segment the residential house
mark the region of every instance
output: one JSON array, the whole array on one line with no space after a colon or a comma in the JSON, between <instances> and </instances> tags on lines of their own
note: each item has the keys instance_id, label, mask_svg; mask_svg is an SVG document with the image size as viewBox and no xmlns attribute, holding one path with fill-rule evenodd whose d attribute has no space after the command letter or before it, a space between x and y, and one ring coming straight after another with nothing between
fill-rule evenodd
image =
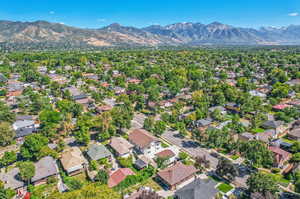
<instances>
[{"instance_id":1,"label":"residential house","mask_svg":"<svg viewBox=\"0 0 300 199\"><path fill-rule=\"evenodd\" d=\"M215 111L215 110L219 110L222 115L225 115L226 113L226 109L222 106L215 106L211 107L207 110L211 113Z\"/></svg>"},{"instance_id":2,"label":"residential house","mask_svg":"<svg viewBox=\"0 0 300 199\"><path fill-rule=\"evenodd\" d=\"M155 168L157 168L157 166L156 162L152 159L144 155L139 155L135 162L134 163L135 167L138 169L143 169L149 166L150 165Z\"/></svg>"},{"instance_id":3,"label":"residential house","mask_svg":"<svg viewBox=\"0 0 300 199\"><path fill-rule=\"evenodd\" d=\"M82 172L84 167L84 166L87 162L84 157L81 151L78 147L72 147L70 148L65 150L62 154L60 160L61 163L63 168L67 173L67 174L71 176L76 175Z\"/></svg>"},{"instance_id":4,"label":"residential house","mask_svg":"<svg viewBox=\"0 0 300 199\"><path fill-rule=\"evenodd\" d=\"M127 83L132 84L138 84L142 81L141 80L133 78L129 78L127 81Z\"/></svg>"},{"instance_id":5,"label":"residential house","mask_svg":"<svg viewBox=\"0 0 300 199\"><path fill-rule=\"evenodd\" d=\"M285 109L286 108L292 107L290 106L292 105L284 104L278 104L276 105L275 105L271 108L275 111L281 111Z\"/></svg>"},{"instance_id":6,"label":"residential house","mask_svg":"<svg viewBox=\"0 0 300 199\"><path fill-rule=\"evenodd\" d=\"M39 66L37 69L38 72L42 74L46 74L48 70L46 66Z\"/></svg>"},{"instance_id":7,"label":"residential house","mask_svg":"<svg viewBox=\"0 0 300 199\"><path fill-rule=\"evenodd\" d=\"M297 108L300 108L300 100L298 99L294 99L296 100L292 100L288 102L288 104Z\"/></svg>"},{"instance_id":8,"label":"residential house","mask_svg":"<svg viewBox=\"0 0 300 199\"><path fill-rule=\"evenodd\" d=\"M68 91L70 94L73 100L77 103L82 105L86 108L89 108L93 101L84 93L79 90L78 88L74 87L69 87L65 89L64 90L64 91Z\"/></svg>"},{"instance_id":9,"label":"residential house","mask_svg":"<svg viewBox=\"0 0 300 199\"><path fill-rule=\"evenodd\" d=\"M293 86L300 85L300 79L299 78L297 79L293 79L285 83L291 86Z\"/></svg>"},{"instance_id":10,"label":"residential house","mask_svg":"<svg viewBox=\"0 0 300 199\"><path fill-rule=\"evenodd\" d=\"M208 118L199 120L193 122L193 126L197 128L198 128L199 131L204 132L212 123L213 122L211 118Z\"/></svg>"},{"instance_id":11,"label":"residential house","mask_svg":"<svg viewBox=\"0 0 300 199\"><path fill-rule=\"evenodd\" d=\"M66 77L56 74L55 75L55 70L54 73L48 75L51 80L52 81L57 83L61 85L62 85L68 82Z\"/></svg>"},{"instance_id":12,"label":"residential house","mask_svg":"<svg viewBox=\"0 0 300 199\"><path fill-rule=\"evenodd\" d=\"M197 178L197 179L185 186L181 188L175 192L175 199L214 199L218 192L218 191L216 188L217 183L215 181L208 179L201 179Z\"/></svg>"},{"instance_id":13,"label":"residential house","mask_svg":"<svg viewBox=\"0 0 300 199\"><path fill-rule=\"evenodd\" d=\"M141 158L137 158L135 162L134 163L135 168L139 169L140 170L145 168L148 167L148 162Z\"/></svg>"},{"instance_id":14,"label":"residential house","mask_svg":"<svg viewBox=\"0 0 300 199\"><path fill-rule=\"evenodd\" d=\"M248 142L246 141L254 140L256 138L254 134L247 132L243 132L245 133L238 134L238 139L241 141Z\"/></svg>"},{"instance_id":15,"label":"residential house","mask_svg":"<svg viewBox=\"0 0 300 199\"><path fill-rule=\"evenodd\" d=\"M286 151L285 151L278 147L273 146L269 146L269 149L272 153L273 151L274 157L274 166L279 168L283 168L286 166L283 164L287 163L287 161L291 158L292 154Z\"/></svg>"},{"instance_id":16,"label":"residential house","mask_svg":"<svg viewBox=\"0 0 300 199\"><path fill-rule=\"evenodd\" d=\"M235 103L227 103L225 106L226 109L230 112L235 113L239 113L240 111L240 107Z\"/></svg>"},{"instance_id":17,"label":"residential house","mask_svg":"<svg viewBox=\"0 0 300 199\"><path fill-rule=\"evenodd\" d=\"M16 133L16 138L19 138L24 137L31 134L35 132L37 132L37 127L38 129L39 125L35 123L35 121L31 119L26 119L22 120L22 117L21 119L14 122L12 126Z\"/></svg>"},{"instance_id":18,"label":"residential house","mask_svg":"<svg viewBox=\"0 0 300 199\"><path fill-rule=\"evenodd\" d=\"M113 107L109 105L100 105L102 106L97 106L96 109L97 112L100 113L106 112L111 110Z\"/></svg>"},{"instance_id":19,"label":"residential house","mask_svg":"<svg viewBox=\"0 0 300 199\"><path fill-rule=\"evenodd\" d=\"M265 98L268 96L266 94L261 92L257 90L252 90L248 92L250 93L249 94L252 96L261 97L261 98Z\"/></svg>"},{"instance_id":20,"label":"residential house","mask_svg":"<svg viewBox=\"0 0 300 199\"><path fill-rule=\"evenodd\" d=\"M18 190L24 188L25 184L22 180L19 173L19 168L11 168L13 169L9 169L6 173L0 173L0 182L1 180L4 184L4 188L6 189L9 188L14 190Z\"/></svg>"},{"instance_id":21,"label":"residential house","mask_svg":"<svg viewBox=\"0 0 300 199\"><path fill-rule=\"evenodd\" d=\"M110 175L108 181L108 186L111 188L116 186L123 181L126 177L130 175L134 175L134 172L129 168L121 168L117 170Z\"/></svg>"},{"instance_id":22,"label":"residential house","mask_svg":"<svg viewBox=\"0 0 300 199\"><path fill-rule=\"evenodd\" d=\"M87 79L92 80L98 81L99 79L98 75L93 73L85 73L81 75L83 76L83 77Z\"/></svg>"},{"instance_id":23,"label":"residential house","mask_svg":"<svg viewBox=\"0 0 300 199\"><path fill-rule=\"evenodd\" d=\"M0 82L5 83L9 80L5 77L7 76L4 76L1 72L0 75Z\"/></svg>"},{"instance_id":24,"label":"residential house","mask_svg":"<svg viewBox=\"0 0 300 199\"><path fill-rule=\"evenodd\" d=\"M8 90L7 95L9 97L16 97L21 95L23 91L24 88L23 83L17 80L13 80L9 79L7 83L7 92Z\"/></svg>"},{"instance_id":25,"label":"residential house","mask_svg":"<svg viewBox=\"0 0 300 199\"><path fill-rule=\"evenodd\" d=\"M90 160L99 160L105 158L111 159L112 155L111 152L103 145L93 144L91 145L90 145L88 149L87 154Z\"/></svg>"},{"instance_id":26,"label":"residential house","mask_svg":"<svg viewBox=\"0 0 300 199\"><path fill-rule=\"evenodd\" d=\"M112 139L111 137L110 145L112 149L116 152L117 156L125 158L130 156L131 153L134 146L125 139L122 137L113 137Z\"/></svg>"},{"instance_id":27,"label":"residential house","mask_svg":"<svg viewBox=\"0 0 300 199\"><path fill-rule=\"evenodd\" d=\"M50 177L54 176L56 177L59 173L59 171L56 162L51 156L48 156L41 159L37 162L35 164L35 174L32 178L31 180L34 185L39 185L47 183L47 179Z\"/></svg>"},{"instance_id":28,"label":"residential house","mask_svg":"<svg viewBox=\"0 0 300 199\"><path fill-rule=\"evenodd\" d=\"M195 177L197 170L194 166L190 165L184 165L183 163L179 162L176 163L176 164L168 168L162 170L157 173L157 177L160 182L166 186L171 190L175 190L177 187L179 185Z\"/></svg>"},{"instance_id":29,"label":"residential house","mask_svg":"<svg viewBox=\"0 0 300 199\"><path fill-rule=\"evenodd\" d=\"M120 95L126 93L126 89L121 87L118 87L118 86L114 88L115 93L116 95Z\"/></svg>"},{"instance_id":30,"label":"residential house","mask_svg":"<svg viewBox=\"0 0 300 199\"><path fill-rule=\"evenodd\" d=\"M152 195L154 191L155 194L156 192L150 188L146 187L141 187L138 191L133 193L129 196L128 195L124 196L124 199L140 199L145 197L143 196L150 195L148 194ZM158 196L154 198L156 199L163 199L163 197L158 195L156 195Z\"/></svg>"},{"instance_id":31,"label":"residential house","mask_svg":"<svg viewBox=\"0 0 300 199\"><path fill-rule=\"evenodd\" d=\"M262 125L263 128L266 129L271 129L275 130L276 136L279 137L277 136L282 136L287 128L285 126L283 121L273 120L269 120L265 122Z\"/></svg>"},{"instance_id":32,"label":"residential house","mask_svg":"<svg viewBox=\"0 0 300 199\"><path fill-rule=\"evenodd\" d=\"M87 98L87 95L79 90L78 88L72 86L72 87L65 88L64 91L68 91L73 99L73 100L77 101L75 100L79 100Z\"/></svg>"},{"instance_id":33,"label":"residential house","mask_svg":"<svg viewBox=\"0 0 300 199\"><path fill-rule=\"evenodd\" d=\"M295 140L300 141L300 128L295 128L297 129L294 129L288 132L287 135L289 138Z\"/></svg>"},{"instance_id":34,"label":"residential house","mask_svg":"<svg viewBox=\"0 0 300 199\"><path fill-rule=\"evenodd\" d=\"M159 140L159 139L152 135L147 131L143 129L136 129L132 131L131 131L129 135L129 140L135 147L136 151L146 155L152 156L161 150L161 143Z\"/></svg>"},{"instance_id":35,"label":"residential house","mask_svg":"<svg viewBox=\"0 0 300 199\"><path fill-rule=\"evenodd\" d=\"M265 132L254 134L247 132L242 133L238 135L238 139L241 141L248 142L246 141L257 140L267 143L268 143L273 139L275 138L275 134L274 130L266 130Z\"/></svg>"},{"instance_id":36,"label":"residential house","mask_svg":"<svg viewBox=\"0 0 300 199\"><path fill-rule=\"evenodd\" d=\"M166 159L165 164L169 165L170 164L174 163L176 160L176 154L170 149L164 149L166 150L162 150L161 152L155 154L156 158L159 158Z\"/></svg>"},{"instance_id":37,"label":"residential house","mask_svg":"<svg viewBox=\"0 0 300 199\"><path fill-rule=\"evenodd\" d=\"M261 133L257 133L255 136L256 139L261 141L267 143L267 144L274 139L278 137L277 136L275 130L271 129L267 130L266 131Z\"/></svg>"}]
</instances>

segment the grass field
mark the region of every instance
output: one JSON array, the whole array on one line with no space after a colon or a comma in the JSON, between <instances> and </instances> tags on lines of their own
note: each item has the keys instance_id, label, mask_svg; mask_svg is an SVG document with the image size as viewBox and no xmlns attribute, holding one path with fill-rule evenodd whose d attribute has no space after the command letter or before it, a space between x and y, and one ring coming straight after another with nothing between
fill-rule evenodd
<instances>
[{"instance_id":1,"label":"grass field","mask_svg":"<svg viewBox=\"0 0 300 199\"><path fill-rule=\"evenodd\" d=\"M218 190L224 193L226 193L233 189L233 187L232 186L228 184L223 183L221 184L217 187Z\"/></svg>"}]
</instances>

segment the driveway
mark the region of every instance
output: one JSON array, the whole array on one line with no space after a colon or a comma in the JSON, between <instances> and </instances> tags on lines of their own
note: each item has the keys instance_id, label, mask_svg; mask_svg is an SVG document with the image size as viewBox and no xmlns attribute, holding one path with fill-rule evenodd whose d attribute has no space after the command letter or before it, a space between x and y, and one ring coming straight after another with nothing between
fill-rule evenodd
<instances>
[{"instance_id":1,"label":"driveway","mask_svg":"<svg viewBox=\"0 0 300 199\"><path fill-rule=\"evenodd\" d=\"M170 143L177 146L181 149L189 154L193 157L202 156L206 156L206 157L208 161L209 159L211 168L216 169L216 167L218 163L218 159L210 155L210 152L206 149L202 147L199 146L199 144L191 139L181 137L179 133L176 131L166 131L161 137Z\"/></svg>"}]
</instances>

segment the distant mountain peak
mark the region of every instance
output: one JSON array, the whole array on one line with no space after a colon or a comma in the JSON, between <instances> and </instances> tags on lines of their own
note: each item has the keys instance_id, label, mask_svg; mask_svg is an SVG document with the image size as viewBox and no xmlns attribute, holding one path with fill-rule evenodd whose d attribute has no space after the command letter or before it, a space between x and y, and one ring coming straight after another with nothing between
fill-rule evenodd
<instances>
[{"instance_id":1,"label":"distant mountain peak","mask_svg":"<svg viewBox=\"0 0 300 199\"><path fill-rule=\"evenodd\" d=\"M130 45L137 46L182 45L192 45L215 44L219 45L226 44L241 44L245 45L254 44L300 44L300 25L292 25L280 28L276 27L263 27L259 29L245 28L236 27L216 22L211 23L206 25L201 23L189 22L176 23L164 26L157 25L153 25L143 28L139 28L124 26L114 23L99 29L85 29L73 27L41 20L32 22L18 22L0 20L0 43L20 44L36 46L35 44L44 44L39 46L66 46L64 45L77 46L126 46Z\"/></svg>"},{"instance_id":2,"label":"distant mountain peak","mask_svg":"<svg viewBox=\"0 0 300 199\"><path fill-rule=\"evenodd\" d=\"M213 22L207 25L218 26L225 25L217 21L216 21L214 22Z\"/></svg>"}]
</instances>

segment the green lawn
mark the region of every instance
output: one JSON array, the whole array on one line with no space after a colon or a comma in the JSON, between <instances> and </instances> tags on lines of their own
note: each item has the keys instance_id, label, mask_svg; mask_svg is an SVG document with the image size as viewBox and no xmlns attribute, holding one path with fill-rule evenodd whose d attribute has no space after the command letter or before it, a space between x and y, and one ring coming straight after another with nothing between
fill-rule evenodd
<instances>
[{"instance_id":1,"label":"green lawn","mask_svg":"<svg viewBox=\"0 0 300 199\"><path fill-rule=\"evenodd\" d=\"M281 138L282 141L290 144L293 144L298 141L288 139L286 138Z\"/></svg>"},{"instance_id":2,"label":"green lawn","mask_svg":"<svg viewBox=\"0 0 300 199\"><path fill-rule=\"evenodd\" d=\"M280 174L276 174L264 172L264 173L273 177L274 177L274 178L277 182L278 183L283 186L286 187L290 184L290 181L286 179Z\"/></svg>"},{"instance_id":3,"label":"green lawn","mask_svg":"<svg viewBox=\"0 0 300 199\"><path fill-rule=\"evenodd\" d=\"M168 148L170 145L165 142L162 142L161 145L163 148Z\"/></svg>"},{"instance_id":4,"label":"green lawn","mask_svg":"<svg viewBox=\"0 0 300 199\"><path fill-rule=\"evenodd\" d=\"M55 193L58 193L57 187L56 185L58 184L54 183L52 184L47 184L36 186L34 187L32 192L32 196L39 199L47 199L49 195L51 195Z\"/></svg>"},{"instance_id":5,"label":"green lawn","mask_svg":"<svg viewBox=\"0 0 300 199\"><path fill-rule=\"evenodd\" d=\"M143 182L132 186L127 188L128 189L123 190L123 193L130 193L135 191L141 187L149 187L156 191L158 191L162 189L160 185L159 185L151 178L149 178L149 179Z\"/></svg>"},{"instance_id":6,"label":"green lawn","mask_svg":"<svg viewBox=\"0 0 300 199\"><path fill-rule=\"evenodd\" d=\"M236 160L241 156L237 155L233 155L232 154L231 159Z\"/></svg>"},{"instance_id":7,"label":"green lawn","mask_svg":"<svg viewBox=\"0 0 300 199\"><path fill-rule=\"evenodd\" d=\"M261 133L265 132L265 130L261 128L255 128L257 129L253 129L251 130L255 133Z\"/></svg>"},{"instance_id":8,"label":"green lawn","mask_svg":"<svg viewBox=\"0 0 300 199\"><path fill-rule=\"evenodd\" d=\"M223 183L219 185L218 185L217 189L222 192L225 193L226 193L233 189L233 186L232 186L228 184Z\"/></svg>"}]
</instances>

